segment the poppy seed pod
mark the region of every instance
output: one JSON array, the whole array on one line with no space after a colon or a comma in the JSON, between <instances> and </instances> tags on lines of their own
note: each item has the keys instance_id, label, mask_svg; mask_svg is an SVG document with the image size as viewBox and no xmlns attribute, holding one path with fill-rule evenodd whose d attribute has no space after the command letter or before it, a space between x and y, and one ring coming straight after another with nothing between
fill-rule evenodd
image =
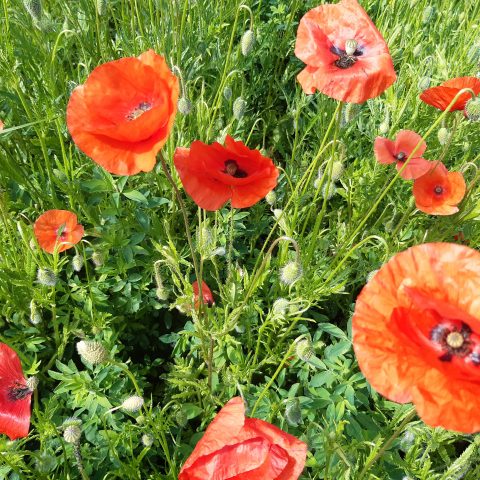
<instances>
[{"instance_id":1,"label":"poppy seed pod","mask_svg":"<svg viewBox=\"0 0 480 480\"><path fill-rule=\"evenodd\" d=\"M41 323L42 319L41 315L35 301L31 299L30 306L30 315L29 319L30 321L33 325L37 325Z\"/></svg>"},{"instance_id":2,"label":"poppy seed pod","mask_svg":"<svg viewBox=\"0 0 480 480\"><path fill-rule=\"evenodd\" d=\"M193 107L191 101L187 98L183 96L178 100L178 104L177 107L179 112L184 115L189 115L191 112Z\"/></svg>"},{"instance_id":3,"label":"poppy seed pod","mask_svg":"<svg viewBox=\"0 0 480 480\"><path fill-rule=\"evenodd\" d=\"M140 410L142 407L144 403L144 399L138 395L134 395L124 400L121 406L122 409L128 412L134 413Z\"/></svg>"},{"instance_id":4,"label":"poppy seed pod","mask_svg":"<svg viewBox=\"0 0 480 480\"><path fill-rule=\"evenodd\" d=\"M442 127L438 130L437 134L438 140L441 146L442 144L442 146L446 145L450 138L450 133L448 129L444 127Z\"/></svg>"},{"instance_id":5,"label":"poppy seed pod","mask_svg":"<svg viewBox=\"0 0 480 480\"><path fill-rule=\"evenodd\" d=\"M78 444L80 440L81 436L81 430L78 425L70 425L65 428L63 435L64 439L67 443L74 444Z\"/></svg>"},{"instance_id":6,"label":"poppy seed pod","mask_svg":"<svg viewBox=\"0 0 480 480\"><path fill-rule=\"evenodd\" d=\"M303 271L301 264L298 261L294 260L286 263L280 270L280 281L286 285L291 285L293 284L302 277Z\"/></svg>"},{"instance_id":7,"label":"poppy seed pod","mask_svg":"<svg viewBox=\"0 0 480 480\"><path fill-rule=\"evenodd\" d=\"M82 340L77 343L76 347L78 353L84 361L93 365L99 364L105 362L109 356L107 351L100 342L96 341L86 340Z\"/></svg>"},{"instance_id":8,"label":"poppy seed pod","mask_svg":"<svg viewBox=\"0 0 480 480\"><path fill-rule=\"evenodd\" d=\"M476 97L475 99L471 99L466 103L464 112L466 117L470 120L474 122L476 122L480 121L480 97Z\"/></svg>"},{"instance_id":9,"label":"poppy seed pod","mask_svg":"<svg viewBox=\"0 0 480 480\"><path fill-rule=\"evenodd\" d=\"M255 34L252 30L248 30L244 32L244 33L241 40L241 49L242 53L244 56L248 56L251 52L252 51L255 44L256 39Z\"/></svg>"},{"instance_id":10,"label":"poppy seed pod","mask_svg":"<svg viewBox=\"0 0 480 480\"><path fill-rule=\"evenodd\" d=\"M54 272L51 270L47 268L39 268L37 272L37 280L40 284L45 286L54 287L57 283L58 279Z\"/></svg>"},{"instance_id":11,"label":"poppy seed pod","mask_svg":"<svg viewBox=\"0 0 480 480\"><path fill-rule=\"evenodd\" d=\"M234 101L233 108L233 115L236 120L240 120L244 115L246 110L247 104L245 100L241 97L239 97Z\"/></svg>"},{"instance_id":12,"label":"poppy seed pod","mask_svg":"<svg viewBox=\"0 0 480 480\"><path fill-rule=\"evenodd\" d=\"M79 254L76 254L72 259L72 267L75 272L78 272L82 270L84 264L84 260L83 255Z\"/></svg>"},{"instance_id":13,"label":"poppy seed pod","mask_svg":"<svg viewBox=\"0 0 480 480\"><path fill-rule=\"evenodd\" d=\"M41 20L42 14L42 5L41 0L24 0L23 2L24 6L27 11L35 21L39 22Z\"/></svg>"}]
</instances>

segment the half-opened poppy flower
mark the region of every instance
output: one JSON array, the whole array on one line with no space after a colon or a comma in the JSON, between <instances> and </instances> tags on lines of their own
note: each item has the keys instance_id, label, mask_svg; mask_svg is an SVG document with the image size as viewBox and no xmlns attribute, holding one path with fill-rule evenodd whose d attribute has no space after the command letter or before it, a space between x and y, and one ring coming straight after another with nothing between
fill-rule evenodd
<instances>
[{"instance_id":1,"label":"half-opened poppy flower","mask_svg":"<svg viewBox=\"0 0 480 480\"><path fill-rule=\"evenodd\" d=\"M31 395L34 389L34 376L28 382L24 377L20 361L16 352L5 344L0 343L0 434L5 434L12 440L27 436L30 424L30 411Z\"/></svg>"},{"instance_id":2,"label":"half-opened poppy flower","mask_svg":"<svg viewBox=\"0 0 480 480\"><path fill-rule=\"evenodd\" d=\"M240 397L234 397L220 411L211 423L180 471L179 480L294 480L298 479L304 467L306 457L307 445L295 437L264 421L257 419L245 417L245 407L243 401Z\"/></svg>"},{"instance_id":3,"label":"half-opened poppy flower","mask_svg":"<svg viewBox=\"0 0 480 480\"><path fill-rule=\"evenodd\" d=\"M215 301L212 293L205 281L202 281L202 292L203 304L207 305L208 307L212 307L215 303ZM199 288L198 281L194 281L192 285L194 294L194 299L196 309L199 307Z\"/></svg>"},{"instance_id":4,"label":"half-opened poppy flower","mask_svg":"<svg viewBox=\"0 0 480 480\"><path fill-rule=\"evenodd\" d=\"M478 293L480 289L480 253L465 246L447 243L431 243L415 246L396 255L382 267L364 288L357 299L353 319L353 345L360 368L369 382L377 391L391 400L401 403L413 402L420 417L430 426L438 426L466 433L480 432L480 314Z\"/></svg>"},{"instance_id":5,"label":"half-opened poppy flower","mask_svg":"<svg viewBox=\"0 0 480 480\"><path fill-rule=\"evenodd\" d=\"M419 142L421 142L419 147L415 152L402 172L401 177L407 180L415 179L422 176L432 168L432 163L422 157L427 147L421 136L415 132L408 130L403 130L398 133L395 141L390 140L382 137L377 137L374 144L374 150L375 156L378 162L384 164L396 163L396 167L399 172L409 157L412 153Z\"/></svg>"},{"instance_id":6,"label":"half-opened poppy flower","mask_svg":"<svg viewBox=\"0 0 480 480\"><path fill-rule=\"evenodd\" d=\"M196 204L202 208L213 211L220 209L229 199L233 208L245 208L254 205L277 185L278 171L271 159L265 157L257 150L250 150L240 141L236 141L231 137L227 135L224 147L216 142L209 146L199 141L194 141L190 148L177 148L174 155L174 163L186 192L190 195Z\"/></svg>"},{"instance_id":7,"label":"half-opened poppy flower","mask_svg":"<svg viewBox=\"0 0 480 480\"><path fill-rule=\"evenodd\" d=\"M178 80L169 69L163 57L157 54L151 49L137 57L128 57L106 63L94 69L84 84L74 88L67 107L67 125L74 141L81 150L109 172L121 175L132 175L142 171L149 172L156 164L156 155L166 142L175 118L179 89Z\"/></svg>"},{"instance_id":8,"label":"half-opened poppy flower","mask_svg":"<svg viewBox=\"0 0 480 480\"><path fill-rule=\"evenodd\" d=\"M480 95L480 79L475 77L461 77L447 80L439 86L430 88L420 94L420 99L424 102L440 110L445 111L459 91L465 88L469 88L474 91L476 95ZM470 93L466 92L460 96L450 110L450 111L463 110L468 100L472 98Z\"/></svg>"},{"instance_id":9,"label":"half-opened poppy flower","mask_svg":"<svg viewBox=\"0 0 480 480\"><path fill-rule=\"evenodd\" d=\"M432 162L433 168L427 173L414 181L413 188L413 193L417 208L426 213L436 215L450 215L459 211L457 206L464 197L466 190L466 186L464 178L461 172L449 172L442 162Z\"/></svg>"},{"instance_id":10,"label":"half-opened poppy flower","mask_svg":"<svg viewBox=\"0 0 480 480\"><path fill-rule=\"evenodd\" d=\"M49 210L41 215L36 221L34 225L34 233L38 243L41 248L49 253L54 253L56 248L59 253L72 247L82 239L84 232L83 226L77 223L77 216L72 212L64 210Z\"/></svg>"},{"instance_id":11,"label":"half-opened poppy flower","mask_svg":"<svg viewBox=\"0 0 480 480\"><path fill-rule=\"evenodd\" d=\"M317 90L335 99L352 103L362 103L371 98L377 97L396 81L396 76L388 48L382 36L357 0L343 0L339 3L321 5L307 12L300 22L296 38L295 55L307 65L297 78L305 93L312 94Z\"/></svg>"}]
</instances>

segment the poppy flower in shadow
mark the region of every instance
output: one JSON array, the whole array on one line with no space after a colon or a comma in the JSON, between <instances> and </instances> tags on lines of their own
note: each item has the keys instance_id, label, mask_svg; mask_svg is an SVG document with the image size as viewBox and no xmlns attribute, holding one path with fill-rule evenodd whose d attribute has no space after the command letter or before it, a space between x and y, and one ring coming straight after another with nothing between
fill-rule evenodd
<instances>
[{"instance_id":1,"label":"poppy flower in shadow","mask_svg":"<svg viewBox=\"0 0 480 480\"><path fill-rule=\"evenodd\" d=\"M220 411L211 423L180 471L179 480L258 480L297 480L303 470L306 458L307 445L295 437L264 421L258 419L245 417L245 407L243 401L240 397L234 397Z\"/></svg>"},{"instance_id":2,"label":"poppy flower in shadow","mask_svg":"<svg viewBox=\"0 0 480 480\"><path fill-rule=\"evenodd\" d=\"M407 180L414 179L420 177L429 171L432 167L432 163L422 157L427 147L421 136L415 132L408 130L401 130L394 141L381 137L377 137L374 144L374 150L375 156L378 162L384 164L396 163L396 168L400 171L409 157L412 153L419 142L421 142L419 146L400 175Z\"/></svg>"},{"instance_id":3,"label":"poppy flower in shadow","mask_svg":"<svg viewBox=\"0 0 480 480\"><path fill-rule=\"evenodd\" d=\"M48 253L54 253L56 248L59 253L72 247L82 239L84 232L83 226L77 223L77 216L72 212L64 210L48 210L37 219L34 225L34 233L40 247Z\"/></svg>"},{"instance_id":4,"label":"poppy flower in shadow","mask_svg":"<svg viewBox=\"0 0 480 480\"><path fill-rule=\"evenodd\" d=\"M35 380L33 376L28 382L24 377L20 361L16 352L5 344L0 343L0 434L5 434L12 440L28 436L30 421L30 413L31 395L34 389Z\"/></svg>"},{"instance_id":5,"label":"poppy flower in shadow","mask_svg":"<svg viewBox=\"0 0 480 480\"><path fill-rule=\"evenodd\" d=\"M207 305L208 307L212 307L215 303L213 295L210 289L206 283L202 280L202 292L203 304ZM198 281L194 281L192 285L194 294L194 298L195 306L198 310L199 304L199 288Z\"/></svg>"},{"instance_id":6,"label":"poppy flower in shadow","mask_svg":"<svg viewBox=\"0 0 480 480\"><path fill-rule=\"evenodd\" d=\"M149 172L156 164L156 155L166 142L175 118L179 89L178 80L169 69L163 57L157 54L151 49L137 57L128 57L106 63L94 69L84 84L74 88L67 107L67 125L74 141L81 150L110 173L121 175L132 175L142 171Z\"/></svg>"},{"instance_id":7,"label":"poppy flower in shadow","mask_svg":"<svg viewBox=\"0 0 480 480\"><path fill-rule=\"evenodd\" d=\"M459 211L457 206L464 197L466 190L466 185L462 173L458 172L449 172L442 162L432 162L433 168L427 173L414 181L413 188L413 194L415 198L416 207L424 213L435 215L450 215Z\"/></svg>"},{"instance_id":8,"label":"poppy flower in shadow","mask_svg":"<svg viewBox=\"0 0 480 480\"><path fill-rule=\"evenodd\" d=\"M357 0L343 0L339 3L321 5L307 12L300 22L296 38L295 55L307 65L297 78L305 93L312 94L317 90L334 99L352 103L362 103L371 98L377 97L396 81L396 76L388 48L382 36Z\"/></svg>"},{"instance_id":9,"label":"poppy flower in shadow","mask_svg":"<svg viewBox=\"0 0 480 480\"><path fill-rule=\"evenodd\" d=\"M220 209L229 199L233 208L245 208L254 205L277 185L278 171L271 159L265 157L257 150L250 150L240 141L236 141L231 137L227 135L224 147L216 142L209 146L199 141L194 141L190 148L177 148L174 155L174 163L186 192L191 196L195 203L203 209L212 211Z\"/></svg>"},{"instance_id":10,"label":"poppy flower in shadow","mask_svg":"<svg viewBox=\"0 0 480 480\"><path fill-rule=\"evenodd\" d=\"M397 254L382 267L363 289L357 299L352 324L354 350L361 370L371 385L380 393L389 399L401 403L413 402L419 415L426 424L467 433L480 432L480 315L478 293L480 289L480 253L465 246L447 243L431 243L415 246Z\"/></svg>"},{"instance_id":11,"label":"poppy flower in shadow","mask_svg":"<svg viewBox=\"0 0 480 480\"><path fill-rule=\"evenodd\" d=\"M424 102L440 110L445 111L459 91L465 88L469 88L474 91L476 95L480 95L480 79L473 77L461 77L447 80L439 86L430 88L420 94L420 99ZM465 91L457 100L450 110L450 111L463 110L466 104L471 98L471 94Z\"/></svg>"}]
</instances>

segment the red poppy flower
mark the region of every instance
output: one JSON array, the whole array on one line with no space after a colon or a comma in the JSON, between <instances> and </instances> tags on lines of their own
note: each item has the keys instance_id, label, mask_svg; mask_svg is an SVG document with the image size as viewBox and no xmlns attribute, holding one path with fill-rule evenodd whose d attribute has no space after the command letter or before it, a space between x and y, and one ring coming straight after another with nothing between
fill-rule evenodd
<instances>
[{"instance_id":1,"label":"red poppy flower","mask_svg":"<svg viewBox=\"0 0 480 480\"><path fill-rule=\"evenodd\" d=\"M466 185L462 173L458 172L449 172L442 162L433 162L434 166L432 170L414 181L413 188L413 194L415 198L417 208L426 213L436 215L450 215L459 211L457 204L461 202L466 192Z\"/></svg>"},{"instance_id":2,"label":"red poppy flower","mask_svg":"<svg viewBox=\"0 0 480 480\"><path fill-rule=\"evenodd\" d=\"M80 149L109 172L121 175L132 175L142 171L151 171L156 162L156 155L165 143L172 127L176 112L179 89L178 80L169 69L163 57L156 54L152 49L137 57L128 57L106 63L94 69L84 84L74 89L67 107L67 125L74 141Z\"/></svg>"},{"instance_id":3,"label":"red poppy flower","mask_svg":"<svg viewBox=\"0 0 480 480\"><path fill-rule=\"evenodd\" d=\"M224 147L216 142L209 146L199 141L194 141L190 148L177 148L174 157L174 163L186 192L190 195L197 205L206 210L219 210L229 199L233 208L245 208L254 205L276 186L279 173L272 160L264 156L257 150L250 150L240 141L236 141L231 137L227 135Z\"/></svg>"},{"instance_id":4,"label":"red poppy flower","mask_svg":"<svg viewBox=\"0 0 480 480\"><path fill-rule=\"evenodd\" d=\"M245 407L243 401L240 397L234 397L220 411L211 423L180 471L179 480L294 480L298 479L304 467L306 457L307 445L295 437L264 421L257 419L245 417Z\"/></svg>"},{"instance_id":5,"label":"red poppy flower","mask_svg":"<svg viewBox=\"0 0 480 480\"><path fill-rule=\"evenodd\" d=\"M29 387L24 377L20 361L15 351L5 344L0 343L0 434L5 434L12 440L27 436L29 431L31 394L33 390Z\"/></svg>"},{"instance_id":6,"label":"red poppy flower","mask_svg":"<svg viewBox=\"0 0 480 480\"><path fill-rule=\"evenodd\" d=\"M480 306L478 294L480 290L480 253L468 247L446 243L432 243L415 246L396 255L378 271L371 281L365 286L357 299L353 320L353 345L360 368L367 379L376 390L391 400L402 403L413 402L419 415L426 424L467 433L480 432Z\"/></svg>"},{"instance_id":7,"label":"red poppy flower","mask_svg":"<svg viewBox=\"0 0 480 480\"><path fill-rule=\"evenodd\" d=\"M202 291L203 303L209 307L213 306L215 303L213 295L210 289L206 283L202 280ZM199 290L198 281L194 281L192 285L194 293L195 307L198 308L199 306Z\"/></svg>"},{"instance_id":8,"label":"red poppy flower","mask_svg":"<svg viewBox=\"0 0 480 480\"><path fill-rule=\"evenodd\" d=\"M54 253L55 249L59 252L69 249L79 242L83 236L84 232L83 226L77 223L77 216L72 212L64 210L49 210L41 215L36 221L34 225L34 233L38 243L41 248L49 253Z\"/></svg>"},{"instance_id":9,"label":"red poppy flower","mask_svg":"<svg viewBox=\"0 0 480 480\"><path fill-rule=\"evenodd\" d=\"M420 141L422 142L402 172L401 177L407 180L419 178L432 168L432 163L422 157L427 147L421 136L415 132L408 130L403 130L398 133L395 141L390 140L382 137L377 137L374 144L375 157L379 163L386 164L396 163L397 170L401 169L416 146Z\"/></svg>"},{"instance_id":10,"label":"red poppy flower","mask_svg":"<svg viewBox=\"0 0 480 480\"><path fill-rule=\"evenodd\" d=\"M366 13L356 0L342 0L341 3L321 5L309 11L301 20L298 29L295 50L295 55L307 65L297 78L305 93L312 94L317 90L335 99L353 103L362 103L371 98L377 97L396 81L396 76L388 48L382 36Z\"/></svg>"},{"instance_id":11,"label":"red poppy flower","mask_svg":"<svg viewBox=\"0 0 480 480\"><path fill-rule=\"evenodd\" d=\"M445 111L459 91L465 88L469 88L473 90L477 96L480 94L480 79L473 77L460 77L458 78L450 79L439 86L430 88L426 90L420 95L420 99L426 103L440 110ZM460 96L450 110L451 111L464 109L467 101L471 99L471 94L467 92Z\"/></svg>"}]
</instances>

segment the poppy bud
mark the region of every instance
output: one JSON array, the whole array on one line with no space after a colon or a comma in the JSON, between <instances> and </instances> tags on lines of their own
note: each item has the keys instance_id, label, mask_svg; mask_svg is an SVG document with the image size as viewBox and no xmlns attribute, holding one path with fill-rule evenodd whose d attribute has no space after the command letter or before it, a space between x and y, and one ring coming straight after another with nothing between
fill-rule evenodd
<instances>
[{"instance_id":1,"label":"poppy bud","mask_svg":"<svg viewBox=\"0 0 480 480\"><path fill-rule=\"evenodd\" d=\"M475 99L472 99L467 102L465 106L465 116L470 120L474 122L480 121L480 97L476 97Z\"/></svg>"},{"instance_id":2,"label":"poppy bud","mask_svg":"<svg viewBox=\"0 0 480 480\"><path fill-rule=\"evenodd\" d=\"M431 82L431 78L428 76L424 76L419 80L418 85L419 90L423 91L429 88Z\"/></svg>"},{"instance_id":3,"label":"poppy bud","mask_svg":"<svg viewBox=\"0 0 480 480\"><path fill-rule=\"evenodd\" d=\"M291 285L293 284L302 277L303 271L301 264L298 261L294 260L286 263L280 270L280 281L286 285Z\"/></svg>"},{"instance_id":4,"label":"poppy bud","mask_svg":"<svg viewBox=\"0 0 480 480\"><path fill-rule=\"evenodd\" d=\"M224 256L226 253L226 249L223 247L217 247L212 253L212 257L215 256Z\"/></svg>"},{"instance_id":5,"label":"poppy bud","mask_svg":"<svg viewBox=\"0 0 480 480\"><path fill-rule=\"evenodd\" d=\"M276 299L273 305L272 310L274 314L279 316L284 317L288 308L289 304L288 300L287 300L283 298L280 298Z\"/></svg>"},{"instance_id":6,"label":"poppy bud","mask_svg":"<svg viewBox=\"0 0 480 480\"><path fill-rule=\"evenodd\" d=\"M30 391L33 392L35 391L37 387L39 382L37 377L36 376L32 376L26 379L26 384Z\"/></svg>"},{"instance_id":7,"label":"poppy bud","mask_svg":"<svg viewBox=\"0 0 480 480\"><path fill-rule=\"evenodd\" d=\"M147 434L143 434L141 440L143 445L148 448L152 446L154 442L154 438L153 435L146 433Z\"/></svg>"},{"instance_id":8,"label":"poppy bud","mask_svg":"<svg viewBox=\"0 0 480 480\"><path fill-rule=\"evenodd\" d=\"M429 23L432 19L435 12L435 10L433 6L427 5L424 10L422 16L422 23L425 24Z\"/></svg>"},{"instance_id":9,"label":"poppy bud","mask_svg":"<svg viewBox=\"0 0 480 480\"><path fill-rule=\"evenodd\" d=\"M30 321L33 325L37 325L42 322L42 318L35 301L31 299L30 306Z\"/></svg>"},{"instance_id":10,"label":"poppy bud","mask_svg":"<svg viewBox=\"0 0 480 480\"><path fill-rule=\"evenodd\" d=\"M156 296L158 300L162 301L166 301L168 299L169 295L169 291L165 288L163 286L161 287L157 287L155 293Z\"/></svg>"},{"instance_id":11,"label":"poppy bud","mask_svg":"<svg viewBox=\"0 0 480 480\"><path fill-rule=\"evenodd\" d=\"M296 354L301 361L307 362L312 359L315 355L311 342L307 339L306 338L301 340L296 344Z\"/></svg>"},{"instance_id":12,"label":"poppy bud","mask_svg":"<svg viewBox=\"0 0 480 480\"><path fill-rule=\"evenodd\" d=\"M326 182L323 186L322 191L322 196L327 200L329 200L336 194L337 190L336 186L332 183L330 183Z\"/></svg>"},{"instance_id":13,"label":"poppy bud","mask_svg":"<svg viewBox=\"0 0 480 480\"><path fill-rule=\"evenodd\" d=\"M438 131L438 133L437 134L440 145L444 145L448 142L450 138L450 134L447 128L443 127L441 127Z\"/></svg>"},{"instance_id":14,"label":"poppy bud","mask_svg":"<svg viewBox=\"0 0 480 480\"><path fill-rule=\"evenodd\" d=\"M233 115L235 119L239 120L244 116L247 104L245 100L241 97L239 97L234 101L233 108Z\"/></svg>"},{"instance_id":15,"label":"poppy bud","mask_svg":"<svg viewBox=\"0 0 480 480\"><path fill-rule=\"evenodd\" d=\"M210 289L206 283L202 280L202 291L203 303L209 307L215 306L215 301L212 293ZM194 281L192 285L194 294L195 307L198 309L199 307L199 289L198 282Z\"/></svg>"},{"instance_id":16,"label":"poppy bud","mask_svg":"<svg viewBox=\"0 0 480 480\"><path fill-rule=\"evenodd\" d=\"M78 272L82 270L84 264L84 260L83 255L79 254L76 254L72 259L72 267L75 272Z\"/></svg>"},{"instance_id":17,"label":"poppy bud","mask_svg":"<svg viewBox=\"0 0 480 480\"><path fill-rule=\"evenodd\" d=\"M30 15L31 15L32 19L38 22L41 20L42 14L42 5L41 0L24 0L23 3L25 8Z\"/></svg>"},{"instance_id":18,"label":"poppy bud","mask_svg":"<svg viewBox=\"0 0 480 480\"><path fill-rule=\"evenodd\" d=\"M358 43L357 41L353 39L350 39L345 42L345 53L350 56L354 55L358 45Z\"/></svg>"},{"instance_id":19,"label":"poppy bud","mask_svg":"<svg viewBox=\"0 0 480 480\"><path fill-rule=\"evenodd\" d=\"M168 290L164 287L160 269L161 261L156 261L154 264L154 273L156 285L157 286L156 291L156 295L158 299L162 301L168 299L169 294Z\"/></svg>"},{"instance_id":20,"label":"poppy bud","mask_svg":"<svg viewBox=\"0 0 480 480\"><path fill-rule=\"evenodd\" d=\"M96 5L96 9L99 16L101 16L105 15L107 8L107 0L95 0Z\"/></svg>"},{"instance_id":21,"label":"poppy bud","mask_svg":"<svg viewBox=\"0 0 480 480\"><path fill-rule=\"evenodd\" d=\"M37 272L37 279L40 284L45 286L54 287L57 283L58 279L54 272L51 270L47 268L39 268Z\"/></svg>"},{"instance_id":22,"label":"poppy bud","mask_svg":"<svg viewBox=\"0 0 480 480\"><path fill-rule=\"evenodd\" d=\"M182 96L178 101L178 110L181 114L186 115L190 114L192 110L192 105L191 101L187 98Z\"/></svg>"},{"instance_id":23,"label":"poppy bud","mask_svg":"<svg viewBox=\"0 0 480 480\"><path fill-rule=\"evenodd\" d=\"M82 340L77 343L76 347L78 353L84 361L93 365L99 364L105 362L109 356L107 351L100 342L96 341L86 340Z\"/></svg>"},{"instance_id":24,"label":"poppy bud","mask_svg":"<svg viewBox=\"0 0 480 480\"><path fill-rule=\"evenodd\" d=\"M343 162L339 161L335 161L332 166L331 176L331 180L334 182L336 181L340 178L344 171L344 166Z\"/></svg>"},{"instance_id":25,"label":"poppy bud","mask_svg":"<svg viewBox=\"0 0 480 480\"><path fill-rule=\"evenodd\" d=\"M401 439L399 443L399 447L403 452L407 452L411 447L413 444L415 439L415 435L414 433L410 431L406 431Z\"/></svg>"},{"instance_id":26,"label":"poppy bud","mask_svg":"<svg viewBox=\"0 0 480 480\"><path fill-rule=\"evenodd\" d=\"M94 251L91 257L92 262L93 262L96 267L99 267L103 265L105 261L105 255L104 253L97 250L95 251Z\"/></svg>"},{"instance_id":27,"label":"poppy bud","mask_svg":"<svg viewBox=\"0 0 480 480\"><path fill-rule=\"evenodd\" d=\"M133 413L139 411L142 407L144 403L144 399L139 396L136 395L129 397L122 402L121 408L126 411L129 412Z\"/></svg>"},{"instance_id":28,"label":"poppy bud","mask_svg":"<svg viewBox=\"0 0 480 480\"><path fill-rule=\"evenodd\" d=\"M79 426L74 424L66 427L63 434L64 439L67 443L74 444L78 444L80 440L81 436L81 430Z\"/></svg>"},{"instance_id":29,"label":"poppy bud","mask_svg":"<svg viewBox=\"0 0 480 480\"><path fill-rule=\"evenodd\" d=\"M416 45L412 53L414 57L419 57L422 51L423 45L420 43Z\"/></svg>"},{"instance_id":30,"label":"poppy bud","mask_svg":"<svg viewBox=\"0 0 480 480\"><path fill-rule=\"evenodd\" d=\"M299 398L294 398L288 400L286 404L285 413L285 418L287 422L290 426L298 426L302 421L302 415Z\"/></svg>"},{"instance_id":31,"label":"poppy bud","mask_svg":"<svg viewBox=\"0 0 480 480\"><path fill-rule=\"evenodd\" d=\"M226 86L223 91L223 95L224 97L228 102L231 99L232 95L232 89L228 86Z\"/></svg>"},{"instance_id":32,"label":"poppy bud","mask_svg":"<svg viewBox=\"0 0 480 480\"><path fill-rule=\"evenodd\" d=\"M203 224L200 229L197 229L197 248L199 252L202 256L209 256L215 245L215 241L214 236L211 229L207 225Z\"/></svg>"},{"instance_id":33,"label":"poppy bud","mask_svg":"<svg viewBox=\"0 0 480 480\"><path fill-rule=\"evenodd\" d=\"M379 129L380 133L384 135L388 133L390 127L389 126L389 115L387 114L385 118L381 124L379 125Z\"/></svg>"},{"instance_id":34,"label":"poppy bud","mask_svg":"<svg viewBox=\"0 0 480 480\"><path fill-rule=\"evenodd\" d=\"M270 205L274 205L277 197L275 192L273 190L268 193L267 194L265 197L266 202Z\"/></svg>"},{"instance_id":35,"label":"poppy bud","mask_svg":"<svg viewBox=\"0 0 480 480\"><path fill-rule=\"evenodd\" d=\"M252 30L248 30L246 31L245 31L242 37L241 44L241 49L242 53L244 56L248 56L251 51L252 51L255 44L255 34Z\"/></svg>"},{"instance_id":36,"label":"poppy bud","mask_svg":"<svg viewBox=\"0 0 480 480\"><path fill-rule=\"evenodd\" d=\"M343 127L351 122L356 118L360 111L360 108L358 104L350 103L346 103L343 110L342 122L342 127Z\"/></svg>"}]
</instances>

